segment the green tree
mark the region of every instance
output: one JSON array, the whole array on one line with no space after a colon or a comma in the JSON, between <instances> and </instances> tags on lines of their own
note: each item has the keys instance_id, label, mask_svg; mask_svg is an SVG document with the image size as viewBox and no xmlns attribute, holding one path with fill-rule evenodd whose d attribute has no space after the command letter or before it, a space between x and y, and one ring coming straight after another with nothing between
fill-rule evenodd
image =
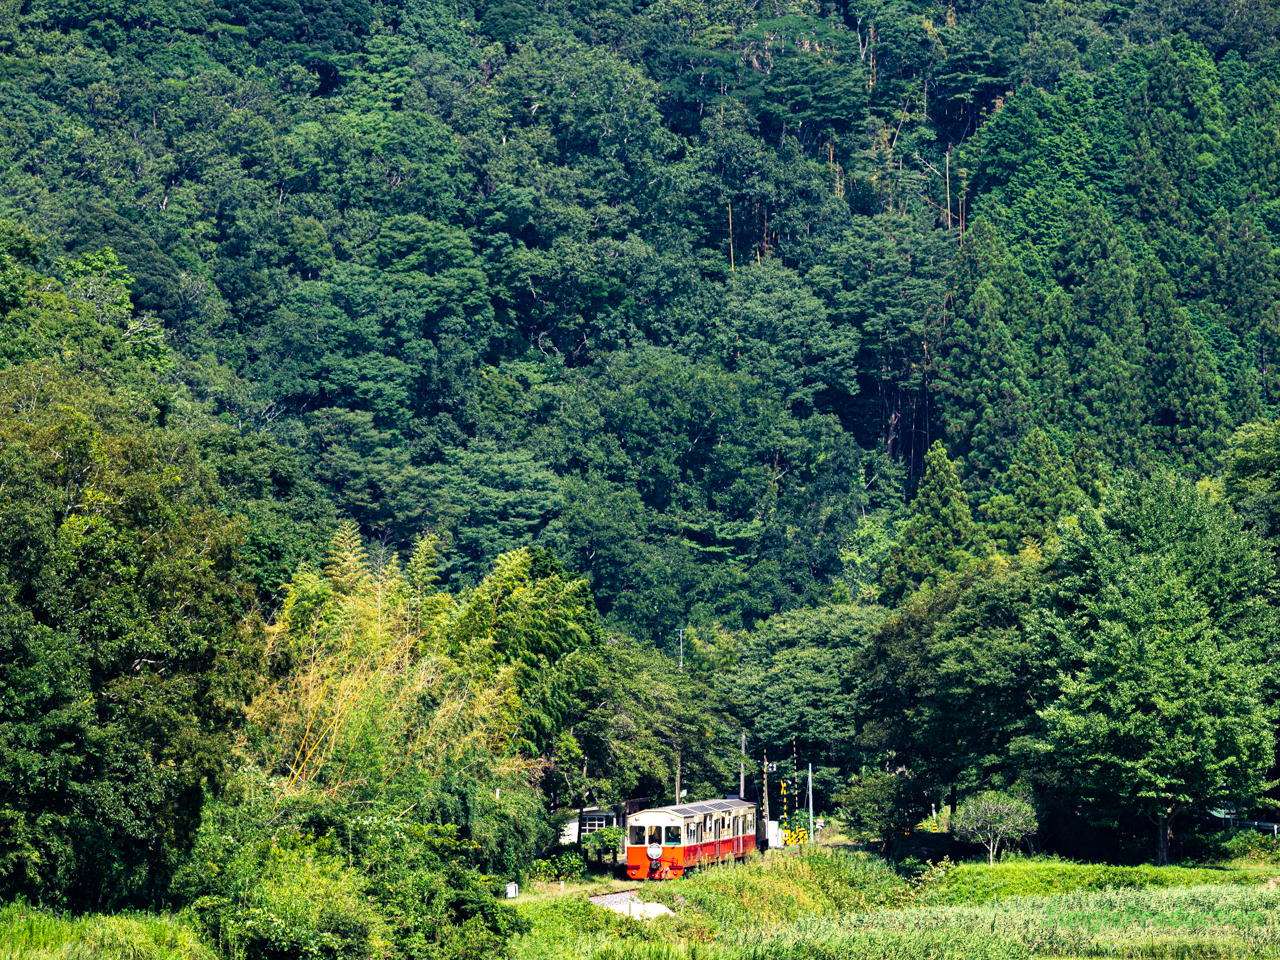
<instances>
[{"instance_id":1,"label":"green tree","mask_svg":"<svg viewBox=\"0 0 1280 960\"><path fill-rule=\"evenodd\" d=\"M951 821L951 830L962 839L979 841L988 849L989 865L994 866L995 855L1005 841L1018 841L1036 832L1038 824L1034 808L1023 799L1001 791L985 791L960 803L960 805Z\"/></svg>"},{"instance_id":2,"label":"green tree","mask_svg":"<svg viewBox=\"0 0 1280 960\"><path fill-rule=\"evenodd\" d=\"M733 668L719 678L717 698L729 708L747 733L753 757L763 752L777 759L794 751L814 762L814 804L824 809L864 758L858 739L859 720L864 712L857 666L861 664L868 641L887 613L879 607L834 605L813 610L798 610L777 615L738 640Z\"/></svg>"},{"instance_id":3,"label":"green tree","mask_svg":"<svg viewBox=\"0 0 1280 960\"><path fill-rule=\"evenodd\" d=\"M1087 511L1063 545L1058 586L1045 623L1064 670L1059 697L1043 711L1049 742L1101 818L1126 811L1149 817L1156 827L1156 862L1168 864L1171 825L1180 814L1226 798L1252 799L1269 787L1265 777L1273 762L1275 709L1271 694L1270 648L1277 634L1272 559L1258 536L1241 531L1239 521L1225 505L1213 503L1187 482L1164 475L1145 481L1133 480L1110 491L1101 511Z\"/></svg>"},{"instance_id":4,"label":"green tree","mask_svg":"<svg viewBox=\"0 0 1280 960\"><path fill-rule=\"evenodd\" d=\"M1054 529L1058 519L1073 508L1079 498L1073 464L1061 456L1057 446L1037 427L1025 435L1019 444L1008 467L995 478L993 495L981 507L986 536L1000 549L1008 553L1018 552L1028 538L1043 544L1055 536Z\"/></svg>"},{"instance_id":5,"label":"green tree","mask_svg":"<svg viewBox=\"0 0 1280 960\"><path fill-rule=\"evenodd\" d=\"M1223 486L1226 497L1247 526L1263 537L1273 540L1280 532L1280 422L1258 421L1241 426L1228 440L1223 456Z\"/></svg>"},{"instance_id":6,"label":"green tree","mask_svg":"<svg viewBox=\"0 0 1280 960\"><path fill-rule=\"evenodd\" d=\"M1165 270L1150 257L1139 266L1140 308L1149 354L1146 372L1147 441L1159 463L1205 471L1222 445L1229 423L1224 388L1206 344L1176 300L1175 290Z\"/></svg>"},{"instance_id":7,"label":"green tree","mask_svg":"<svg viewBox=\"0 0 1280 960\"><path fill-rule=\"evenodd\" d=\"M111 906L154 902L166 894L170 875L194 839L206 791L219 790L230 762L230 730L242 713L259 636L239 627L251 604L239 560L243 524L217 510L218 489L191 436L158 426L162 408L130 388L114 391L71 367L44 362L17 367L0 376L0 676L6 693L0 715L3 768L0 810L7 826L0 849L0 883L9 895L69 906Z\"/></svg>"},{"instance_id":8,"label":"green tree","mask_svg":"<svg viewBox=\"0 0 1280 960\"><path fill-rule=\"evenodd\" d=\"M946 797L954 811L959 792L1011 784L1021 779L1056 788L1055 772L1045 766L1033 746L1043 735L1043 722L1035 711L1049 702L1055 693L1054 650L1036 628L1049 572L1046 559L1026 552L1015 558L996 557L970 567L933 590L916 595L890 615L853 657L852 669L861 680L858 698L863 717L858 742L863 749L892 756L935 801Z\"/></svg>"},{"instance_id":9,"label":"green tree","mask_svg":"<svg viewBox=\"0 0 1280 960\"><path fill-rule=\"evenodd\" d=\"M973 561L983 547L979 530L973 520L967 496L963 490L954 464L948 459L946 450L940 441L935 441L926 458L925 472L907 518L897 529L897 539L882 577L886 592L894 596L938 582L948 574L956 572Z\"/></svg>"},{"instance_id":10,"label":"green tree","mask_svg":"<svg viewBox=\"0 0 1280 960\"><path fill-rule=\"evenodd\" d=\"M840 806L840 819L853 836L877 842L883 856L889 856L896 840L908 832L927 815L928 807L927 793L906 773L864 769L853 775L842 792L836 795L835 800Z\"/></svg>"}]
</instances>

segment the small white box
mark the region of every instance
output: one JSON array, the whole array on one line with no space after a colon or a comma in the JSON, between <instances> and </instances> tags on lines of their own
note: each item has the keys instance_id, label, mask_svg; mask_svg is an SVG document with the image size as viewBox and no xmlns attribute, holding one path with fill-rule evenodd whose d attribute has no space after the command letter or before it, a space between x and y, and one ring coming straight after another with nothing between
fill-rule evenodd
<instances>
[{"instance_id":1,"label":"small white box","mask_svg":"<svg viewBox=\"0 0 1280 960\"><path fill-rule=\"evenodd\" d=\"M506 883L506 899L512 899L517 898L519 890L518 884L514 882Z\"/></svg>"}]
</instances>

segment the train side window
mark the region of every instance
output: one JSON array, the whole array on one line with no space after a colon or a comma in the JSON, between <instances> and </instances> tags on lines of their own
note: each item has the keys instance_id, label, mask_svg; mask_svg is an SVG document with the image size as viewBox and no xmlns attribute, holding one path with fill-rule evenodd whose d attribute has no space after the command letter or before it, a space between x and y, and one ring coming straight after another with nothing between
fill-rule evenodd
<instances>
[{"instance_id":1,"label":"train side window","mask_svg":"<svg viewBox=\"0 0 1280 960\"><path fill-rule=\"evenodd\" d=\"M667 826L665 829L665 845L672 846L678 846L681 842L681 828L678 826Z\"/></svg>"},{"instance_id":2,"label":"train side window","mask_svg":"<svg viewBox=\"0 0 1280 960\"><path fill-rule=\"evenodd\" d=\"M635 846L643 846L645 843L645 827L642 825L634 825L630 827L631 838L630 843Z\"/></svg>"},{"instance_id":3,"label":"train side window","mask_svg":"<svg viewBox=\"0 0 1280 960\"><path fill-rule=\"evenodd\" d=\"M697 835L697 826L693 823L689 823L686 828L687 838L687 842L695 842Z\"/></svg>"}]
</instances>

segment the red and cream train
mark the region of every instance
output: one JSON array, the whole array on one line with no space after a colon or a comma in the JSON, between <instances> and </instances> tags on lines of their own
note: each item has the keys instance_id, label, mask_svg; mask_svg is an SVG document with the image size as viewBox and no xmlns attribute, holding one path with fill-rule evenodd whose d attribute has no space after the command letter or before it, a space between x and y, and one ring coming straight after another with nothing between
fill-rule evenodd
<instances>
[{"instance_id":1,"label":"red and cream train","mask_svg":"<svg viewBox=\"0 0 1280 960\"><path fill-rule=\"evenodd\" d=\"M630 816L627 821L626 844L626 864L629 878L657 880L678 878L693 867L740 860L756 850L756 813L754 803L734 798L647 809Z\"/></svg>"}]
</instances>

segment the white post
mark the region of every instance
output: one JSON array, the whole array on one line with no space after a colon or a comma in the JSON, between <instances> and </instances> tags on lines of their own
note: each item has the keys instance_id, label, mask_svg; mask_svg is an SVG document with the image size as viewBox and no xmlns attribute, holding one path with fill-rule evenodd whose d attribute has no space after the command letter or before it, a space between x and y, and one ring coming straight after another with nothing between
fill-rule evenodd
<instances>
[{"instance_id":1,"label":"white post","mask_svg":"<svg viewBox=\"0 0 1280 960\"><path fill-rule=\"evenodd\" d=\"M808 763L808 783L807 787L808 793L809 823L809 843L814 842L813 796L812 785L812 763Z\"/></svg>"}]
</instances>

